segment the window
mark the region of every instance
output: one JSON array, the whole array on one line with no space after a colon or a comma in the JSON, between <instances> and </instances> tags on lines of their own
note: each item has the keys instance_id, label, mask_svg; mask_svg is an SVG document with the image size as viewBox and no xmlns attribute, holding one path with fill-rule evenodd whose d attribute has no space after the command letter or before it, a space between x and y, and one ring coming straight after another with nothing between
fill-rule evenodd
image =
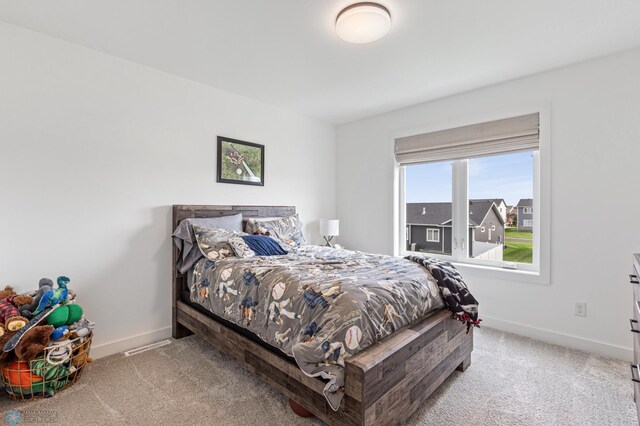
<instances>
[{"instance_id":1,"label":"window","mask_svg":"<svg viewBox=\"0 0 640 426\"><path fill-rule=\"evenodd\" d=\"M427 229L426 241L429 242L440 242L440 230L438 229Z\"/></svg>"},{"instance_id":2,"label":"window","mask_svg":"<svg viewBox=\"0 0 640 426\"><path fill-rule=\"evenodd\" d=\"M531 213L540 202L539 119L538 114L516 118L396 139L396 156L400 169L400 216L412 230L420 224L416 218L422 216L422 225L440 225L441 229L425 229L427 243L441 242L442 248L421 249L419 241L408 241L403 247L408 251L427 251L460 263L469 263L535 272L540 272L540 249L537 240L539 221L536 217L516 221L506 217L504 205L513 206L529 204L520 211Z\"/></svg>"}]
</instances>

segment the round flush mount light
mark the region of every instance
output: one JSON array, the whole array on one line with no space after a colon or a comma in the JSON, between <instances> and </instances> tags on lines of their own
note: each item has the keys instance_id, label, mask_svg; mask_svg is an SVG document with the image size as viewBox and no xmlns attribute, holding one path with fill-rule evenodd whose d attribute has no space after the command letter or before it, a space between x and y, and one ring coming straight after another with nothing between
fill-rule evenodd
<instances>
[{"instance_id":1,"label":"round flush mount light","mask_svg":"<svg viewBox=\"0 0 640 426\"><path fill-rule=\"evenodd\" d=\"M371 2L362 2L348 6L339 13L336 20L336 30L339 37L347 42L359 44L368 43L378 40L387 34L391 26L391 18L389 10L385 7L379 4Z\"/></svg>"}]
</instances>

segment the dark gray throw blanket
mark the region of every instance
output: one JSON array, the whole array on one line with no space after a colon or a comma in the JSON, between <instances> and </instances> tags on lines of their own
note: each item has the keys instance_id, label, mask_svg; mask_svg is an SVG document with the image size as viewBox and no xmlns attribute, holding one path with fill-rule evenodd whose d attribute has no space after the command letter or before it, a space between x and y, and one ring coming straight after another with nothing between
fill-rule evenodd
<instances>
[{"instance_id":1,"label":"dark gray throw blanket","mask_svg":"<svg viewBox=\"0 0 640 426\"><path fill-rule=\"evenodd\" d=\"M467 324L467 333L472 325L479 327L480 320L478 317L478 302L469 291L459 272L451 263L433 258L413 255L408 255L406 259L413 261L425 267L432 275L436 280L441 292L445 304L453 313L455 318Z\"/></svg>"}]
</instances>

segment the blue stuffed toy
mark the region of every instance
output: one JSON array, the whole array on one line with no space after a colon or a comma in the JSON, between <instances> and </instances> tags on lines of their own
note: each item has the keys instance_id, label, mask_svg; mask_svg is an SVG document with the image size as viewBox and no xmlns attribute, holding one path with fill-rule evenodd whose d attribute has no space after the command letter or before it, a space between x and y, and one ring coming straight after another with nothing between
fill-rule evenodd
<instances>
[{"instance_id":1,"label":"blue stuffed toy","mask_svg":"<svg viewBox=\"0 0 640 426\"><path fill-rule=\"evenodd\" d=\"M50 336L51 340L52 340L56 341L61 339L69 333L69 327L65 325L54 329Z\"/></svg>"},{"instance_id":2,"label":"blue stuffed toy","mask_svg":"<svg viewBox=\"0 0 640 426\"><path fill-rule=\"evenodd\" d=\"M67 286L70 281L69 277L63 276L57 277L58 288L49 290L44 293L41 298L37 308L32 315L34 316L38 314L48 307L54 306L60 303L66 303L68 300L69 291Z\"/></svg>"}]
</instances>

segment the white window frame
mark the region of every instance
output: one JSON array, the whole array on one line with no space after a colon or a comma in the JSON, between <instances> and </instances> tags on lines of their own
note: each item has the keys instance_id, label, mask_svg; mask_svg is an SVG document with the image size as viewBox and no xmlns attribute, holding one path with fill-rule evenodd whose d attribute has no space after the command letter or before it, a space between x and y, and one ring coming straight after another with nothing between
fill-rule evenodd
<instances>
[{"instance_id":1,"label":"white window frame","mask_svg":"<svg viewBox=\"0 0 640 426\"><path fill-rule=\"evenodd\" d=\"M492 231L495 231L496 228L495 225L492 225L491 228Z\"/></svg>"},{"instance_id":2,"label":"white window frame","mask_svg":"<svg viewBox=\"0 0 640 426\"><path fill-rule=\"evenodd\" d=\"M533 208L538 213L533 216L534 233L533 244L533 264L503 262L469 258L465 252L468 237L468 205L467 201L468 185L468 167L467 160L452 161L453 189L453 197L454 205L458 206L453 213L454 234L452 244L452 255L434 254L430 252L429 256L448 260L455 264L463 275L480 277L490 279L500 279L535 284L550 285L551 270L550 241L551 232L550 211L551 164L550 151L550 104L537 104L533 105L512 107L498 112L483 112L435 126L416 128L394 134L392 139L458 127L473 123L484 122L538 112L540 121L539 150L533 154ZM406 208L404 192L405 184L405 171L403 166L395 166L395 195L394 218L400 232L406 220ZM407 250L404 243L395 231L394 255L402 256L414 253Z\"/></svg>"},{"instance_id":3,"label":"white window frame","mask_svg":"<svg viewBox=\"0 0 640 426\"><path fill-rule=\"evenodd\" d=\"M429 242L440 242L440 231L439 229L431 228L427 228L426 231L426 241ZM429 238L429 232L432 232L432 239Z\"/></svg>"},{"instance_id":4,"label":"white window frame","mask_svg":"<svg viewBox=\"0 0 640 426\"><path fill-rule=\"evenodd\" d=\"M480 230L482 234L483 233L485 232L485 227L484 226L482 227L481 228Z\"/></svg>"},{"instance_id":5,"label":"white window frame","mask_svg":"<svg viewBox=\"0 0 640 426\"><path fill-rule=\"evenodd\" d=\"M524 221L523 219L523 227L533 227L533 221L529 219L525 219Z\"/></svg>"},{"instance_id":6,"label":"white window frame","mask_svg":"<svg viewBox=\"0 0 640 426\"><path fill-rule=\"evenodd\" d=\"M523 214L533 214L533 208L531 207L524 207L523 210Z\"/></svg>"}]
</instances>

